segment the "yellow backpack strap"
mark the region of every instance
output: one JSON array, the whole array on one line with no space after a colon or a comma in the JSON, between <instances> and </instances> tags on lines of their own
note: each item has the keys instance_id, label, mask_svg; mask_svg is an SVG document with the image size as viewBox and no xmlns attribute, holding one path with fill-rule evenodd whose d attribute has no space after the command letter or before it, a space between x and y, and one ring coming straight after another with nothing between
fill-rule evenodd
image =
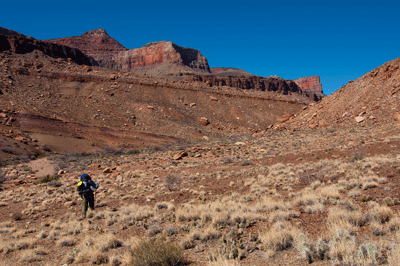
<instances>
[{"instance_id":1,"label":"yellow backpack strap","mask_svg":"<svg viewBox=\"0 0 400 266\"><path fill-rule=\"evenodd\" d=\"M81 186L83 182L81 181L80 182L79 181L77 185L79 188L80 184Z\"/></svg>"}]
</instances>

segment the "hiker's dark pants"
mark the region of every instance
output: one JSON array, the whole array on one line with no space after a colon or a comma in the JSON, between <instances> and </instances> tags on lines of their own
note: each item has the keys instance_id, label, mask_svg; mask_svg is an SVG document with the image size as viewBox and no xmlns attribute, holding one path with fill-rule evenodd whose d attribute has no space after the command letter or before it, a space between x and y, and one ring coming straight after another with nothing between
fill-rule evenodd
<instances>
[{"instance_id":1,"label":"hiker's dark pants","mask_svg":"<svg viewBox=\"0 0 400 266\"><path fill-rule=\"evenodd\" d=\"M94 202L94 194L91 192L80 195L81 196L83 201L82 202L83 211L82 215L84 219L86 217L86 213L88 209L88 205L92 211L95 207Z\"/></svg>"}]
</instances>

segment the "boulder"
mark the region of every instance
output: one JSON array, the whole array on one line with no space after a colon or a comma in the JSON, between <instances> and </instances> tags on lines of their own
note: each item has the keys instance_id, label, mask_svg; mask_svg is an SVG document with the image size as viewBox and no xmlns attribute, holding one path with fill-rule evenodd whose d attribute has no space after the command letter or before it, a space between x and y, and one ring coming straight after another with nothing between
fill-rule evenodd
<instances>
[{"instance_id":1,"label":"boulder","mask_svg":"<svg viewBox=\"0 0 400 266\"><path fill-rule=\"evenodd\" d=\"M202 116L199 120L200 125L205 126L211 123L209 121L207 118L203 117Z\"/></svg>"},{"instance_id":2,"label":"boulder","mask_svg":"<svg viewBox=\"0 0 400 266\"><path fill-rule=\"evenodd\" d=\"M361 116L357 116L356 118L355 116L355 121L358 123L363 122L365 119L365 117Z\"/></svg>"},{"instance_id":3,"label":"boulder","mask_svg":"<svg viewBox=\"0 0 400 266\"><path fill-rule=\"evenodd\" d=\"M175 160L179 160L183 158L184 157L188 156L188 153L185 151L183 151L179 153L175 155L174 155L173 159Z\"/></svg>"}]
</instances>

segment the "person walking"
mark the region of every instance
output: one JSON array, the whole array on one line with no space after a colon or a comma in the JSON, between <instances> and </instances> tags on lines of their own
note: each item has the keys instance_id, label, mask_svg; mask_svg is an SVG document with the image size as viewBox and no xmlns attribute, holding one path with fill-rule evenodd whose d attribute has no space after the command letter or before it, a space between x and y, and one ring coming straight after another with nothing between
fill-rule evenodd
<instances>
[{"instance_id":1,"label":"person walking","mask_svg":"<svg viewBox=\"0 0 400 266\"><path fill-rule=\"evenodd\" d=\"M83 212L82 215L82 219L85 219L88 208L88 206L91 210L95 210L95 206L94 201L95 203L94 192L98 189L99 185L99 184L95 183L88 174L85 174L81 175L80 180L77 185L77 188L78 192L82 199L82 208Z\"/></svg>"}]
</instances>

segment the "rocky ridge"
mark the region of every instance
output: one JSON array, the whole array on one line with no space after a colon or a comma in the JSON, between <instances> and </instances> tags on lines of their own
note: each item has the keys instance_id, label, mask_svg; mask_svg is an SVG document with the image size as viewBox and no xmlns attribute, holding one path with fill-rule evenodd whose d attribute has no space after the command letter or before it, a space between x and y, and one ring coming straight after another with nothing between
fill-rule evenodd
<instances>
[{"instance_id":1,"label":"rocky ridge","mask_svg":"<svg viewBox=\"0 0 400 266\"><path fill-rule=\"evenodd\" d=\"M76 48L80 50L87 55L93 58L98 65L109 68L113 68L112 57L120 52L129 50L126 48L113 38L109 36L107 32L103 29L97 29L86 32L82 35L57 39L53 39L45 40L46 42L64 45L71 47Z\"/></svg>"},{"instance_id":2,"label":"rocky ridge","mask_svg":"<svg viewBox=\"0 0 400 266\"><path fill-rule=\"evenodd\" d=\"M357 125L362 126L393 122L398 123L400 120L400 57L386 63L365 74L361 77L354 81L350 81L340 89L329 96L324 98L319 102L304 108L304 110L281 125L276 126L291 129L320 128L342 126L352 126Z\"/></svg>"},{"instance_id":3,"label":"rocky ridge","mask_svg":"<svg viewBox=\"0 0 400 266\"><path fill-rule=\"evenodd\" d=\"M54 58L59 58L68 59L78 64L92 65L91 59L83 53L80 50L63 45L53 44L22 36L14 35L0 35L0 52L9 51L12 53L21 54L25 54L30 53L36 50L43 52L44 54Z\"/></svg>"}]
</instances>

